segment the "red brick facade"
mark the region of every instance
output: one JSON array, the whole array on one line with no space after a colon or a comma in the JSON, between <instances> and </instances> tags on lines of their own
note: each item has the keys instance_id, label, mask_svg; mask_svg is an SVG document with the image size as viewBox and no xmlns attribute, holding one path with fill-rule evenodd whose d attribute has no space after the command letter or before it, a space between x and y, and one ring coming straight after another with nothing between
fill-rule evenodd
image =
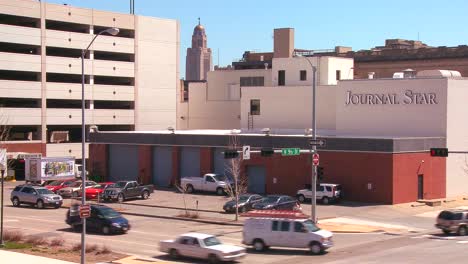
<instances>
[{"instance_id":1,"label":"red brick facade","mask_svg":"<svg viewBox=\"0 0 468 264\"><path fill-rule=\"evenodd\" d=\"M44 156L46 156L46 144L40 143L13 143L7 142L9 143L1 143L1 148L6 148L8 153L9 152L16 152L35 153L40 153Z\"/></svg>"},{"instance_id":2,"label":"red brick facade","mask_svg":"<svg viewBox=\"0 0 468 264\"><path fill-rule=\"evenodd\" d=\"M153 172L152 163L152 146L144 145L140 145L142 146L138 146L138 164L139 180L144 184L150 184L152 181L152 170Z\"/></svg>"}]
</instances>

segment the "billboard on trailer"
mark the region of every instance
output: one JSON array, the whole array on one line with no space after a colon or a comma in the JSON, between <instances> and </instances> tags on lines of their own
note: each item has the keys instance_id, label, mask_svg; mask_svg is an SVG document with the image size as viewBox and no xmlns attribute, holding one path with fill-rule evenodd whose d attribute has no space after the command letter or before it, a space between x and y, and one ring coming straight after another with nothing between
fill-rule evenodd
<instances>
[{"instance_id":1,"label":"billboard on trailer","mask_svg":"<svg viewBox=\"0 0 468 264\"><path fill-rule=\"evenodd\" d=\"M26 181L30 181L37 182L49 180L55 180L71 178L75 178L75 158L73 157L40 158L33 157L25 159L25 177Z\"/></svg>"}]
</instances>

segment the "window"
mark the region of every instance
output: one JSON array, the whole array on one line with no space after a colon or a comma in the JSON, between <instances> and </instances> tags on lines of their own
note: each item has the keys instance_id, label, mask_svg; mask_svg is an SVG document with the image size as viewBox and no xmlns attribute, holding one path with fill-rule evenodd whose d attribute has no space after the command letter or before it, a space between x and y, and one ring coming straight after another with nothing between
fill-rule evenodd
<instances>
[{"instance_id":1,"label":"window","mask_svg":"<svg viewBox=\"0 0 468 264\"><path fill-rule=\"evenodd\" d=\"M290 222L286 221L282 221L281 224L281 231L286 232L288 232L290 228Z\"/></svg>"},{"instance_id":2,"label":"window","mask_svg":"<svg viewBox=\"0 0 468 264\"><path fill-rule=\"evenodd\" d=\"M258 99L252 99L250 102L250 114L253 115L260 115L260 100Z\"/></svg>"},{"instance_id":3,"label":"window","mask_svg":"<svg viewBox=\"0 0 468 264\"><path fill-rule=\"evenodd\" d=\"M211 177L206 177L206 181L209 182L215 182L215 180Z\"/></svg>"},{"instance_id":4,"label":"window","mask_svg":"<svg viewBox=\"0 0 468 264\"><path fill-rule=\"evenodd\" d=\"M16 186L18 187L15 187L13 191L17 192L23 187L20 186Z\"/></svg>"},{"instance_id":5,"label":"window","mask_svg":"<svg viewBox=\"0 0 468 264\"><path fill-rule=\"evenodd\" d=\"M464 214L461 213L456 213L455 215L454 213L453 220L461 220L462 219L462 215Z\"/></svg>"},{"instance_id":6,"label":"window","mask_svg":"<svg viewBox=\"0 0 468 264\"><path fill-rule=\"evenodd\" d=\"M272 231L279 231L279 222L277 221L273 221L272 224Z\"/></svg>"},{"instance_id":7,"label":"window","mask_svg":"<svg viewBox=\"0 0 468 264\"><path fill-rule=\"evenodd\" d=\"M278 73L278 85L281 86L285 86L285 70L279 70Z\"/></svg>"},{"instance_id":8,"label":"window","mask_svg":"<svg viewBox=\"0 0 468 264\"><path fill-rule=\"evenodd\" d=\"M240 85L241 87L246 86L264 86L264 77L260 76L256 77L240 77Z\"/></svg>"},{"instance_id":9,"label":"window","mask_svg":"<svg viewBox=\"0 0 468 264\"><path fill-rule=\"evenodd\" d=\"M336 80L341 80L341 71L340 70L336 70Z\"/></svg>"},{"instance_id":10,"label":"window","mask_svg":"<svg viewBox=\"0 0 468 264\"><path fill-rule=\"evenodd\" d=\"M302 81L306 81L307 79L307 71L305 70L301 70L300 73L300 80Z\"/></svg>"},{"instance_id":11,"label":"window","mask_svg":"<svg viewBox=\"0 0 468 264\"><path fill-rule=\"evenodd\" d=\"M318 191L323 192L324 190L324 186L317 186L316 191Z\"/></svg>"},{"instance_id":12,"label":"window","mask_svg":"<svg viewBox=\"0 0 468 264\"><path fill-rule=\"evenodd\" d=\"M326 190L327 192L331 192L332 191L332 187L328 186L326 186Z\"/></svg>"},{"instance_id":13,"label":"window","mask_svg":"<svg viewBox=\"0 0 468 264\"><path fill-rule=\"evenodd\" d=\"M303 223L298 222L294 222L294 232L300 232L302 233L304 229L303 225L301 224Z\"/></svg>"},{"instance_id":14,"label":"window","mask_svg":"<svg viewBox=\"0 0 468 264\"><path fill-rule=\"evenodd\" d=\"M21 192L26 193L33 193L34 190L32 188L28 187L24 187Z\"/></svg>"}]
</instances>

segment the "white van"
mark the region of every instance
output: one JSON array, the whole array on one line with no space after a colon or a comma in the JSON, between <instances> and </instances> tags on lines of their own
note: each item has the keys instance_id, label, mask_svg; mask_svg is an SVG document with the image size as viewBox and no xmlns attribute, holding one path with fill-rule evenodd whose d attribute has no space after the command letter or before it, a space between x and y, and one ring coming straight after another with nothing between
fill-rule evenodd
<instances>
[{"instance_id":1,"label":"white van","mask_svg":"<svg viewBox=\"0 0 468 264\"><path fill-rule=\"evenodd\" d=\"M245 222L243 230L243 239L242 243L246 245L252 245L256 251L262 251L272 246L298 248L307 248L314 254L318 254L322 253L327 249L333 246L332 238L333 234L330 231L322 230L315 225L310 219L302 218L287 217L275 218L273 212L272 217L255 217L247 219Z\"/></svg>"}]
</instances>

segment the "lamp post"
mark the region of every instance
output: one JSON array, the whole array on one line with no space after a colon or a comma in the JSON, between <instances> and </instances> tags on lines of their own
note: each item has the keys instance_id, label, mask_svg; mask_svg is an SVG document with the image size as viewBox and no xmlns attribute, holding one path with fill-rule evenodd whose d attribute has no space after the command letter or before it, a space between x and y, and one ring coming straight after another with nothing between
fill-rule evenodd
<instances>
[{"instance_id":1,"label":"lamp post","mask_svg":"<svg viewBox=\"0 0 468 264\"><path fill-rule=\"evenodd\" d=\"M86 171L85 148L86 135L85 122L85 91L84 93L85 87L84 60L87 52L92 44L99 35L106 33L114 36L119 33L119 28L108 28L97 33L89 44L86 49L82 50L81 58L82 70L82 115L82 159L81 182L82 180L81 204L85 206L86 200L85 190L86 176ZM82 222L81 247L81 264L86 264L85 257L85 243L86 225L86 221L83 217Z\"/></svg>"},{"instance_id":2,"label":"lamp post","mask_svg":"<svg viewBox=\"0 0 468 264\"><path fill-rule=\"evenodd\" d=\"M316 76L317 68L313 65L309 59L298 54L296 54L296 57L300 57L305 59L308 62L312 69L313 78L312 79L312 137L315 142L316 138ZM317 172L317 167L312 162L311 185L312 196L311 201L311 218L314 223L317 223L316 210L316 194ZM316 145L312 145L312 156L316 151Z\"/></svg>"}]
</instances>

